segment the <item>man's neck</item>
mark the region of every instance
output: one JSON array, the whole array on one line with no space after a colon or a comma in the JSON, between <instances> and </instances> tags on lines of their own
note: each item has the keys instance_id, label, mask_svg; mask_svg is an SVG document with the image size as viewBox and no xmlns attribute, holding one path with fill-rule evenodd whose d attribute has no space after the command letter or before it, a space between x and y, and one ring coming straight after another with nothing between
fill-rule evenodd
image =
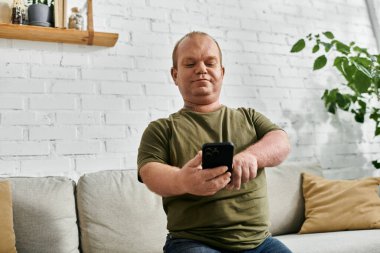
<instances>
[{"instance_id":1,"label":"man's neck","mask_svg":"<svg viewBox=\"0 0 380 253\"><path fill-rule=\"evenodd\" d=\"M190 104L185 102L184 106L183 108L196 112L205 113L212 112L217 110L221 108L222 106L219 101L214 103L205 105L200 105Z\"/></svg>"}]
</instances>

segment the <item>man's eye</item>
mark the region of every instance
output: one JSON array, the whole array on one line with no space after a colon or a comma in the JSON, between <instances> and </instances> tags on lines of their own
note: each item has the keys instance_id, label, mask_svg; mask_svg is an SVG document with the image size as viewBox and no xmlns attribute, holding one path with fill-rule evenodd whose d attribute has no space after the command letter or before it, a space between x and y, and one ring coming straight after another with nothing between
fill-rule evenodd
<instances>
[{"instance_id":1,"label":"man's eye","mask_svg":"<svg viewBox=\"0 0 380 253\"><path fill-rule=\"evenodd\" d=\"M196 64L192 63L188 63L184 65L187 67L192 67Z\"/></svg>"},{"instance_id":2,"label":"man's eye","mask_svg":"<svg viewBox=\"0 0 380 253\"><path fill-rule=\"evenodd\" d=\"M205 64L207 65L205 66L210 66L211 67L216 65L216 62L209 62Z\"/></svg>"}]
</instances>

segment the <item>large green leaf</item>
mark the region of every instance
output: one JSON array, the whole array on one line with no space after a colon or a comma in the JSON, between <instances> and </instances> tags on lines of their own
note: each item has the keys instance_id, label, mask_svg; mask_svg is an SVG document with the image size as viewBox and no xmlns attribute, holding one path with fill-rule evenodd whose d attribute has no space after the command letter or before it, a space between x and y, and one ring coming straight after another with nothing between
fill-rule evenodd
<instances>
[{"instance_id":1,"label":"large green leaf","mask_svg":"<svg viewBox=\"0 0 380 253\"><path fill-rule=\"evenodd\" d=\"M338 91L338 89L334 89L330 90L325 90L323 96L321 97L324 101L325 102L325 106L330 113L335 114L337 106L336 105L336 95Z\"/></svg>"},{"instance_id":2,"label":"large green leaf","mask_svg":"<svg viewBox=\"0 0 380 253\"><path fill-rule=\"evenodd\" d=\"M344 56L340 57L336 57L333 64L345 78L349 83L352 83L354 80L354 75L356 71L356 70L355 66L351 65L350 64L348 58Z\"/></svg>"},{"instance_id":3,"label":"large green leaf","mask_svg":"<svg viewBox=\"0 0 380 253\"><path fill-rule=\"evenodd\" d=\"M312 50L312 53L314 53L318 52L320 48L318 44L314 46Z\"/></svg>"},{"instance_id":4,"label":"large green leaf","mask_svg":"<svg viewBox=\"0 0 380 253\"><path fill-rule=\"evenodd\" d=\"M351 101L349 95L342 94L338 92L337 91L336 97L336 101L339 107L340 108L345 111L348 111L351 105Z\"/></svg>"},{"instance_id":5,"label":"large green leaf","mask_svg":"<svg viewBox=\"0 0 380 253\"><path fill-rule=\"evenodd\" d=\"M380 162L377 161L377 160L373 160L375 161L372 161L372 163L376 169L380 169Z\"/></svg>"},{"instance_id":6,"label":"large green leaf","mask_svg":"<svg viewBox=\"0 0 380 253\"><path fill-rule=\"evenodd\" d=\"M371 63L370 61L366 61L366 59L358 58L354 59L352 59L352 62L357 69L357 70L362 72L364 74L369 78L371 78L373 77L371 73L370 74Z\"/></svg>"},{"instance_id":7,"label":"large green leaf","mask_svg":"<svg viewBox=\"0 0 380 253\"><path fill-rule=\"evenodd\" d=\"M327 59L325 55L322 55L320 56L314 61L313 70L317 70L322 68L326 65L327 61Z\"/></svg>"},{"instance_id":8,"label":"large green leaf","mask_svg":"<svg viewBox=\"0 0 380 253\"><path fill-rule=\"evenodd\" d=\"M334 39L334 36L332 32L328 31L327 31L323 33L328 39Z\"/></svg>"},{"instance_id":9,"label":"large green leaf","mask_svg":"<svg viewBox=\"0 0 380 253\"><path fill-rule=\"evenodd\" d=\"M371 79L361 71L357 71L355 75L354 82L356 90L360 93L367 93L369 88L371 85Z\"/></svg>"},{"instance_id":10,"label":"large green leaf","mask_svg":"<svg viewBox=\"0 0 380 253\"><path fill-rule=\"evenodd\" d=\"M297 41L293 46L290 52L293 53L299 52L305 48L305 43L304 39L301 39Z\"/></svg>"},{"instance_id":11,"label":"large green leaf","mask_svg":"<svg viewBox=\"0 0 380 253\"><path fill-rule=\"evenodd\" d=\"M323 42L320 43L324 46L326 54L328 52L329 52L333 45L334 44Z\"/></svg>"},{"instance_id":12,"label":"large green leaf","mask_svg":"<svg viewBox=\"0 0 380 253\"><path fill-rule=\"evenodd\" d=\"M341 52L341 53L346 55L350 54L350 47L347 45L339 41L335 40L334 40L336 47L337 51Z\"/></svg>"}]
</instances>

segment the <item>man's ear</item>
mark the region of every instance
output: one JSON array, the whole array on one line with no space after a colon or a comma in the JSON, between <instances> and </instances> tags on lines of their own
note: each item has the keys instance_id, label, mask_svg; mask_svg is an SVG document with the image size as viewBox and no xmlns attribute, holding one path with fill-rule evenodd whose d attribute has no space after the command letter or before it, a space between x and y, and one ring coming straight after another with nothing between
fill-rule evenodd
<instances>
[{"instance_id":1,"label":"man's ear","mask_svg":"<svg viewBox=\"0 0 380 253\"><path fill-rule=\"evenodd\" d=\"M177 74L178 72L176 68L174 67L172 67L171 70L171 75L173 80L176 86L177 85L177 81L176 83L177 78Z\"/></svg>"}]
</instances>

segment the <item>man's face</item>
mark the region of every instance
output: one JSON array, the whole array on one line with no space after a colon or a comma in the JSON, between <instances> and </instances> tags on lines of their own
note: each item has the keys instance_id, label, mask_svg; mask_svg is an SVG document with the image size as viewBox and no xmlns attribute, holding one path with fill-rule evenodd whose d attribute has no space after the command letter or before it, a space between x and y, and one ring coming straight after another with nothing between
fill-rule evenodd
<instances>
[{"instance_id":1,"label":"man's face","mask_svg":"<svg viewBox=\"0 0 380 253\"><path fill-rule=\"evenodd\" d=\"M196 35L184 39L179 45L177 51L177 67L172 69L171 74L176 85L177 85L186 105L208 105L219 101L220 92L224 74L224 67L221 66L219 51L215 42L208 36Z\"/></svg>"}]
</instances>

